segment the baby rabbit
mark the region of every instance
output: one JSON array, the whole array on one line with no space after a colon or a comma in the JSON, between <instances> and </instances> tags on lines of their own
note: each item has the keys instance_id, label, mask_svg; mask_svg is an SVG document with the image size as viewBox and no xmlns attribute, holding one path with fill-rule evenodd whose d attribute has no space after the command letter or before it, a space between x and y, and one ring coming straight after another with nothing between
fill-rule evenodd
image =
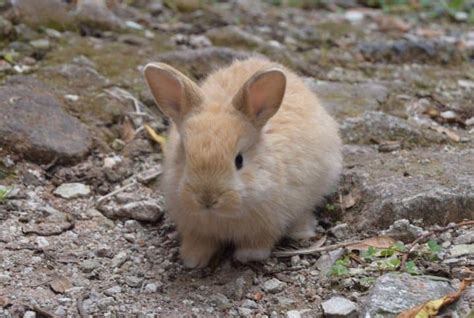
<instances>
[{"instance_id":1,"label":"baby rabbit","mask_svg":"<svg viewBox=\"0 0 474 318\"><path fill-rule=\"evenodd\" d=\"M172 124L164 151L165 158L162 185L170 216L176 224L181 237L180 253L185 266L192 268L206 266L213 255L222 244L233 243L236 247L234 258L241 262L262 260L268 257L276 242L285 235L295 239L308 238L314 235L315 220L312 209L336 186L342 165L341 144L336 123L320 105L317 98L297 75L283 66L262 58L253 57L246 60L238 61L211 74L202 84L198 85L174 68L162 63L152 63L145 66L144 75L157 104L162 112L171 118Z\"/></svg>"}]
</instances>

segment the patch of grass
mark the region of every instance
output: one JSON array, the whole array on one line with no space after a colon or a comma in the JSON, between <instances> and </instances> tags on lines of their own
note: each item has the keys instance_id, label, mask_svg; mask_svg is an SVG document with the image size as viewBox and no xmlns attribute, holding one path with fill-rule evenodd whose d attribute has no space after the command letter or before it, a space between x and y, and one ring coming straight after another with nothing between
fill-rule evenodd
<instances>
[{"instance_id":1,"label":"patch of grass","mask_svg":"<svg viewBox=\"0 0 474 318\"><path fill-rule=\"evenodd\" d=\"M4 202L6 199L11 190L11 188L1 186L0 189L0 203Z\"/></svg>"}]
</instances>

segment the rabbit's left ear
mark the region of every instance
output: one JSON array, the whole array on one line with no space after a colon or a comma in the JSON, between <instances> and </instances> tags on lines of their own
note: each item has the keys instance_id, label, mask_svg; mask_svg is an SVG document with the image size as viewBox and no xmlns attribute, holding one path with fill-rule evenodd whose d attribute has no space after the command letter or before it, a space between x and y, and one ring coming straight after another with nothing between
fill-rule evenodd
<instances>
[{"instance_id":1,"label":"rabbit's left ear","mask_svg":"<svg viewBox=\"0 0 474 318\"><path fill-rule=\"evenodd\" d=\"M203 99L200 88L191 80L183 74L169 65L162 63L150 63L144 67L144 76L158 106L163 113L172 119L178 126L183 120L186 115L201 104Z\"/></svg>"},{"instance_id":2,"label":"rabbit's left ear","mask_svg":"<svg viewBox=\"0 0 474 318\"><path fill-rule=\"evenodd\" d=\"M232 102L234 107L241 112L258 128L262 128L266 123L278 110L282 102L285 93L286 85L286 77L282 70L276 69L271 69L259 72L258 72L248 80L234 97Z\"/></svg>"}]
</instances>

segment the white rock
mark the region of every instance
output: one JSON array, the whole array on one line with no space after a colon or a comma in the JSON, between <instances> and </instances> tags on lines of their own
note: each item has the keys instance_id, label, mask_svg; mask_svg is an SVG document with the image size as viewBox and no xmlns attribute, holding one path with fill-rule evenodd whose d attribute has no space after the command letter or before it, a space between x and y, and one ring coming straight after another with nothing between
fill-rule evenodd
<instances>
[{"instance_id":1,"label":"white rock","mask_svg":"<svg viewBox=\"0 0 474 318\"><path fill-rule=\"evenodd\" d=\"M461 87L465 88L474 89L474 81L468 80L458 80L458 85Z\"/></svg>"},{"instance_id":2,"label":"white rock","mask_svg":"<svg viewBox=\"0 0 474 318\"><path fill-rule=\"evenodd\" d=\"M23 316L23 318L36 318L36 313L33 311L26 311Z\"/></svg>"},{"instance_id":3,"label":"white rock","mask_svg":"<svg viewBox=\"0 0 474 318\"><path fill-rule=\"evenodd\" d=\"M345 19L351 22L352 23L356 23L361 22L364 18L364 14L362 13L363 12L350 10L345 13Z\"/></svg>"},{"instance_id":4,"label":"white rock","mask_svg":"<svg viewBox=\"0 0 474 318\"><path fill-rule=\"evenodd\" d=\"M148 293L156 293L158 289L158 286L156 284L152 283L148 283L145 287L145 292Z\"/></svg>"},{"instance_id":5,"label":"white rock","mask_svg":"<svg viewBox=\"0 0 474 318\"><path fill-rule=\"evenodd\" d=\"M266 292L273 293L277 293L283 290L283 289L286 285L286 284L275 278L273 278L268 280L264 283L263 288Z\"/></svg>"},{"instance_id":6,"label":"white rock","mask_svg":"<svg viewBox=\"0 0 474 318\"><path fill-rule=\"evenodd\" d=\"M81 183L65 183L61 185L54 191L54 195L55 194L63 198L68 199L88 196L89 195L91 191L89 186Z\"/></svg>"},{"instance_id":7,"label":"white rock","mask_svg":"<svg viewBox=\"0 0 474 318\"><path fill-rule=\"evenodd\" d=\"M351 301L343 297L335 296L326 301L322 303L322 307L325 317L330 318L340 318L344 317L357 318L357 308L355 304Z\"/></svg>"},{"instance_id":8,"label":"white rock","mask_svg":"<svg viewBox=\"0 0 474 318\"><path fill-rule=\"evenodd\" d=\"M37 236L36 242L39 248L45 248L49 246L49 244L48 240L44 237L39 236L38 238Z\"/></svg>"},{"instance_id":9,"label":"white rock","mask_svg":"<svg viewBox=\"0 0 474 318\"><path fill-rule=\"evenodd\" d=\"M127 27L133 30L142 30L144 29L143 26L133 21L129 20L130 21L126 21L125 24Z\"/></svg>"},{"instance_id":10,"label":"white rock","mask_svg":"<svg viewBox=\"0 0 474 318\"><path fill-rule=\"evenodd\" d=\"M450 256L453 257L458 257L466 255L474 255L474 244L458 244L460 245L455 245L451 247L450 252Z\"/></svg>"},{"instance_id":11,"label":"white rock","mask_svg":"<svg viewBox=\"0 0 474 318\"><path fill-rule=\"evenodd\" d=\"M78 101L79 100L79 96L77 95L70 94L66 94L65 96L64 94L64 98L69 101L74 102Z\"/></svg>"},{"instance_id":12,"label":"white rock","mask_svg":"<svg viewBox=\"0 0 474 318\"><path fill-rule=\"evenodd\" d=\"M452 119L456 118L457 114L455 112L451 111L444 111L446 112L441 112L440 115L442 118L448 119Z\"/></svg>"}]
</instances>

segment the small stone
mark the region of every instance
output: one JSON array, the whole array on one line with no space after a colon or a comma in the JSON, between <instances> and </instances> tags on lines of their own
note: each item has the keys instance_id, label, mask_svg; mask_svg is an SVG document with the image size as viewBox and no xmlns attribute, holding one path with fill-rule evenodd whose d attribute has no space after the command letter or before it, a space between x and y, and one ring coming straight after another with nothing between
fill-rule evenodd
<instances>
[{"instance_id":1,"label":"small stone","mask_svg":"<svg viewBox=\"0 0 474 318\"><path fill-rule=\"evenodd\" d=\"M311 311L310 309L304 309L302 310L291 310L286 313L286 317L289 318L302 318L303 316ZM312 316L311 314L310 316Z\"/></svg>"},{"instance_id":2,"label":"small stone","mask_svg":"<svg viewBox=\"0 0 474 318\"><path fill-rule=\"evenodd\" d=\"M79 96L77 95L67 94L63 96L65 97L64 98L69 101L74 102L78 101L79 100Z\"/></svg>"},{"instance_id":3,"label":"small stone","mask_svg":"<svg viewBox=\"0 0 474 318\"><path fill-rule=\"evenodd\" d=\"M383 234L391 237L397 240L400 240L404 242L411 242L423 233L423 229L417 226L412 225L409 220L405 219L401 219L395 221L387 230L383 232Z\"/></svg>"},{"instance_id":4,"label":"small stone","mask_svg":"<svg viewBox=\"0 0 474 318\"><path fill-rule=\"evenodd\" d=\"M318 269L319 269L322 277L325 277L329 272L332 265L340 258L344 255L344 250L343 248L332 251L331 251L326 254L321 255L321 257L317 260L315 264Z\"/></svg>"},{"instance_id":5,"label":"small stone","mask_svg":"<svg viewBox=\"0 0 474 318\"><path fill-rule=\"evenodd\" d=\"M364 18L364 13L363 13L359 11L354 11L350 10L345 13L345 19L352 23L356 23L361 22Z\"/></svg>"},{"instance_id":6,"label":"small stone","mask_svg":"<svg viewBox=\"0 0 474 318\"><path fill-rule=\"evenodd\" d=\"M300 259L299 255L295 255L291 257L291 265L294 267L299 266L301 263L301 257Z\"/></svg>"},{"instance_id":7,"label":"small stone","mask_svg":"<svg viewBox=\"0 0 474 318\"><path fill-rule=\"evenodd\" d=\"M252 316L253 310L248 308L240 307L238 309L239 314L244 317L250 317Z\"/></svg>"},{"instance_id":8,"label":"small stone","mask_svg":"<svg viewBox=\"0 0 474 318\"><path fill-rule=\"evenodd\" d=\"M474 244L458 244L460 245L455 245L451 247L450 252L450 256L453 257L458 257L466 255L473 255L474 253Z\"/></svg>"},{"instance_id":9,"label":"small stone","mask_svg":"<svg viewBox=\"0 0 474 318\"><path fill-rule=\"evenodd\" d=\"M81 268L83 272L88 273L92 272L95 269L100 266L100 264L97 260L93 259L90 259L83 261L81 265Z\"/></svg>"},{"instance_id":10,"label":"small stone","mask_svg":"<svg viewBox=\"0 0 474 318\"><path fill-rule=\"evenodd\" d=\"M50 43L48 39L37 39L39 40L30 41L30 45L36 49L47 49L50 47Z\"/></svg>"},{"instance_id":11,"label":"small stone","mask_svg":"<svg viewBox=\"0 0 474 318\"><path fill-rule=\"evenodd\" d=\"M49 37L58 39L62 37L62 33L54 29L48 28L47 29L46 27L45 32Z\"/></svg>"},{"instance_id":12,"label":"small stone","mask_svg":"<svg viewBox=\"0 0 474 318\"><path fill-rule=\"evenodd\" d=\"M126 284L131 287L134 288L138 287L142 284L143 280L143 278L135 276L127 276L125 279Z\"/></svg>"},{"instance_id":13,"label":"small stone","mask_svg":"<svg viewBox=\"0 0 474 318\"><path fill-rule=\"evenodd\" d=\"M97 302L97 306L102 310L106 310L109 307L115 304L115 301L113 297L106 297L101 299Z\"/></svg>"},{"instance_id":14,"label":"small stone","mask_svg":"<svg viewBox=\"0 0 474 318\"><path fill-rule=\"evenodd\" d=\"M348 224L346 223L341 223L343 224L339 224L330 229L330 231L337 239L342 240L350 236L350 228Z\"/></svg>"},{"instance_id":15,"label":"small stone","mask_svg":"<svg viewBox=\"0 0 474 318\"><path fill-rule=\"evenodd\" d=\"M129 258L128 254L124 251L122 251L120 252L114 256L111 262L111 266L114 268L120 267L122 265L126 262Z\"/></svg>"},{"instance_id":16,"label":"small stone","mask_svg":"<svg viewBox=\"0 0 474 318\"><path fill-rule=\"evenodd\" d=\"M117 285L112 287L111 287L105 290L104 293L104 294L108 296L112 296L116 294L120 294L122 291L121 287Z\"/></svg>"},{"instance_id":17,"label":"small stone","mask_svg":"<svg viewBox=\"0 0 474 318\"><path fill-rule=\"evenodd\" d=\"M232 306L228 298L224 295L220 293L216 293L212 295L211 294L210 300L211 304L212 304L222 310L230 308Z\"/></svg>"},{"instance_id":18,"label":"small stone","mask_svg":"<svg viewBox=\"0 0 474 318\"><path fill-rule=\"evenodd\" d=\"M463 234L459 236L454 239L454 244L469 244L474 243L474 231L470 231L468 232Z\"/></svg>"},{"instance_id":19,"label":"small stone","mask_svg":"<svg viewBox=\"0 0 474 318\"><path fill-rule=\"evenodd\" d=\"M89 186L81 183L65 183L61 185L54 191L54 194L66 199L70 199L75 198L88 196L89 195L91 191Z\"/></svg>"},{"instance_id":20,"label":"small stone","mask_svg":"<svg viewBox=\"0 0 474 318\"><path fill-rule=\"evenodd\" d=\"M133 30L137 30L139 31L144 29L143 26L133 21L126 21L125 24L128 28Z\"/></svg>"},{"instance_id":21,"label":"small stone","mask_svg":"<svg viewBox=\"0 0 474 318\"><path fill-rule=\"evenodd\" d=\"M6 285L9 281L10 280L10 276L7 274L0 274L0 284Z\"/></svg>"},{"instance_id":22,"label":"small stone","mask_svg":"<svg viewBox=\"0 0 474 318\"><path fill-rule=\"evenodd\" d=\"M26 311L23 316L23 318L36 318L36 313L33 311Z\"/></svg>"},{"instance_id":23,"label":"small stone","mask_svg":"<svg viewBox=\"0 0 474 318\"><path fill-rule=\"evenodd\" d=\"M145 287L144 289L146 293L156 293L158 290L158 286L154 283L148 283Z\"/></svg>"},{"instance_id":24,"label":"small stone","mask_svg":"<svg viewBox=\"0 0 474 318\"><path fill-rule=\"evenodd\" d=\"M440 113L440 116L445 119L454 119L458 116L457 115L455 112L451 111L445 111Z\"/></svg>"},{"instance_id":25,"label":"small stone","mask_svg":"<svg viewBox=\"0 0 474 318\"><path fill-rule=\"evenodd\" d=\"M263 289L267 292L274 294L279 292L282 291L286 284L275 278L273 278L266 281L263 286Z\"/></svg>"},{"instance_id":26,"label":"small stone","mask_svg":"<svg viewBox=\"0 0 474 318\"><path fill-rule=\"evenodd\" d=\"M37 236L36 242L39 248L45 248L49 246L49 241L44 237L40 237L42 236L38 237Z\"/></svg>"},{"instance_id":27,"label":"small stone","mask_svg":"<svg viewBox=\"0 0 474 318\"><path fill-rule=\"evenodd\" d=\"M123 150L126 145L126 144L123 140L119 139L114 139L111 145L112 149L116 151L120 151Z\"/></svg>"},{"instance_id":28,"label":"small stone","mask_svg":"<svg viewBox=\"0 0 474 318\"><path fill-rule=\"evenodd\" d=\"M322 303L322 307L325 317L330 318L354 318L358 317L357 307L353 302L343 297L336 296Z\"/></svg>"},{"instance_id":29,"label":"small stone","mask_svg":"<svg viewBox=\"0 0 474 318\"><path fill-rule=\"evenodd\" d=\"M461 21L462 22L467 21L469 17L468 13L461 11L457 11L456 13L455 11L454 17L457 21Z\"/></svg>"},{"instance_id":30,"label":"small stone","mask_svg":"<svg viewBox=\"0 0 474 318\"><path fill-rule=\"evenodd\" d=\"M108 218L129 218L134 219L139 221L150 222L155 222L160 219L163 215L164 211L162 199L160 196L158 199L149 199L141 201L131 202L121 206L117 208L104 206L100 208Z\"/></svg>"},{"instance_id":31,"label":"small stone","mask_svg":"<svg viewBox=\"0 0 474 318\"><path fill-rule=\"evenodd\" d=\"M249 299L245 299L243 302L241 307L253 309L257 309L258 307L257 303L254 301Z\"/></svg>"}]
</instances>

